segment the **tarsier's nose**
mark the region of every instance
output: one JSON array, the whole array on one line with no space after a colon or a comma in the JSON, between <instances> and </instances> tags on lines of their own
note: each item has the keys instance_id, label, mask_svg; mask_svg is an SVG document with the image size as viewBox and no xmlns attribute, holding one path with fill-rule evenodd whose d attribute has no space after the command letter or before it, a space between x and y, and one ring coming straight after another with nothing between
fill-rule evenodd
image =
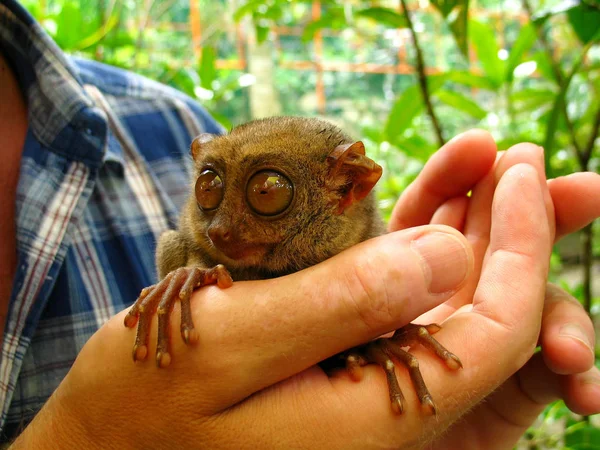
<instances>
[{"instance_id":1,"label":"tarsier's nose","mask_svg":"<svg viewBox=\"0 0 600 450\"><path fill-rule=\"evenodd\" d=\"M264 255L266 248L264 245L258 244L254 244L250 242L244 242L236 232L234 228L229 227L211 226L208 230L208 235L216 249L229 258L234 260L238 260L250 257L255 257Z\"/></svg>"},{"instance_id":2,"label":"tarsier's nose","mask_svg":"<svg viewBox=\"0 0 600 450\"><path fill-rule=\"evenodd\" d=\"M217 247L222 247L222 244L226 244L231 241L232 235L229 229L222 227L210 227L208 230L208 234L210 238Z\"/></svg>"}]
</instances>

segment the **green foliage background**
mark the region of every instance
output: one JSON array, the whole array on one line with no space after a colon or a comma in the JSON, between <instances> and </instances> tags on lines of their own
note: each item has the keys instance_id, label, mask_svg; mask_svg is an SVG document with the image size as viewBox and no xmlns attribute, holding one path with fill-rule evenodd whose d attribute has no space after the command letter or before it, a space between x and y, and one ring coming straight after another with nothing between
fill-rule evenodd
<instances>
[{"instance_id":1,"label":"green foliage background","mask_svg":"<svg viewBox=\"0 0 600 450\"><path fill-rule=\"evenodd\" d=\"M544 146L548 174L551 178L580 170L600 171L600 154L597 136L600 122L600 0L537 1L506 1L430 0L430 7L422 10L416 2L408 1L412 28L397 2L358 0L321 0L322 14L316 21L311 18L312 1L278 0L197 0L201 16L202 38L200 56L194 53L189 29L190 7L189 0L24 0L24 4L64 51L138 72L179 89L198 99L227 127L251 119L248 90L253 81L242 69L217 69L216 61L235 61L241 56L232 31L238 23L260 43L273 41L275 26L302 27L300 35L278 35L275 71L276 87L284 114L317 115L316 103L307 101L315 91L316 73L282 67L286 61L311 60L315 57L315 35L323 33L323 60L335 63L398 64L399 45L403 45L411 65L418 67L419 49L426 67L435 70L426 77L427 94L420 87L418 73L404 75L331 71L323 75L327 100L326 116L358 134L386 171L378 186L381 209L388 215L397 198L443 141L469 128L478 127L491 131L502 150L524 140ZM600 448L599 418L581 418L570 413L561 401L550 406L521 441L519 448ZM566 280L567 269L591 270L592 258L584 256L586 247L597 261L600 251L598 223L581 234L591 242L582 246L575 235L555 247L552 278L581 299L594 317L600 312L600 299L590 297L588 286L578 278ZM393 29L414 32L418 45L408 39L398 45ZM497 20L502 20L502 34L497 33Z\"/></svg>"}]
</instances>

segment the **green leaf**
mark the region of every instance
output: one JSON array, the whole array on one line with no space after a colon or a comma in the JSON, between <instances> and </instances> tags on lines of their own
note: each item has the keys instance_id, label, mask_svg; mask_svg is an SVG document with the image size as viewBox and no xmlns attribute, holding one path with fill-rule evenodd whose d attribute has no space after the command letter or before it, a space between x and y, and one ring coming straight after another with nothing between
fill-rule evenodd
<instances>
[{"instance_id":1,"label":"green leaf","mask_svg":"<svg viewBox=\"0 0 600 450\"><path fill-rule=\"evenodd\" d=\"M239 22L244 16L253 14L256 11L258 7L265 2L262 0L250 0L241 6L234 12L233 17L234 21Z\"/></svg>"},{"instance_id":2,"label":"green leaf","mask_svg":"<svg viewBox=\"0 0 600 450\"><path fill-rule=\"evenodd\" d=\"M600 429L587 424L580 426L581 422L572 427L578 427L571 432L565 433L565 445L574 450L598 450L600 447Z\"/></svg>"},{"instance_id":3,"label":"green leaf","mask_svg":"<svg viewBox=\"0 0 600 450\"><path fill-rule=\"evenodd\" d=\"M312 40L317 32L323 28L336 29L341 29L347 26L346 20L343 9L338 7L327 10L320 18L310 22L306 25L303 31L302 38L303 42L308 42Z\"/></svg>"},{"instance_id":4,"label":"green leaf","mask_svg":"<svg viewBox=\"0 0 600 450\"><path fill-rule=\"evenodd\" d=\"M392 108L385 128L385 135L390 142L395 142L398 136L401 136L404 131L409 127L414 119L422 110L424 106L421 93L420 86L416 83L404 91L397 99ZM444 75L428 76L428 88L430 95L437 91L447 79Z\"/></svg>"},{"instance_id":5,"label":"green leaf","mask_svg":"<svg viewBox=\"0 0 600 450\"><path fill-rule=\"evenodd\" d=\"M343 7L335 6L327 9L320 18L310 22L306 25L303 32L302 39L305 42L312 40L317 32L323 28L336 29L342 29L348 27L347 16ZM358 9L353 12L353 17L357 19L360 18L367 19L391 28L405 28L407 25L404 16L389 8L377 7Z\"/></svg>"},{"instance_id":6,"label":"green leaf","mask_svg":"<svg viewBox=\"0 0 600 450\"><path fill-rule=\"evenodd\" d=\"M479 120L483 119L488 113L476 103L462 94L456 91L452 91L444 89L439 89L435 95L442 102L456 109L464 112Z\"/></svg>"},{"instance_id":7,"label":"green leaf","mask_svg":"<svg viewBox=\"0 0 600 450\"><path fill-rule=\"evenodd\" d=\"M276 3L275 3L266 10L262 16L263 17L269 19L274 22L280 20L283 15L283 10L280 4Z\"/></svg>"},{"instance_id":8,"label":"green leaf","mask_svg":"<svg viewBox=\"0 0 600 450\"><path fill-rule=\"evenodd\" d=\"M536 62L537 66L537 70L541 73L543 77L549 80L556 80L548 54L544 51L540 51L532 55L532 59Z\"/></svg>"},{"instance_id":9,"label":"green leaf","mask_svg":"<svg viewBox=\"0 0 600 450\"><path fill-rule=\"evenodd\" d=\"M269 28L257 24L255 26L257 41L259 44L264 42L267 40L269 33Z\"/></svg>"},{"instance_id":10,"label":"green leaf","mask_svg":"<svg viewBox=\"0 0 600 450\"><path fill-rule=\"evenodd\" d=\"M590 62L586 67L582 68L580 72L585 73L585 72L592 73L590 72L600 71L600 61L595 61L597 62Z\"/></svg>"},{"instance_id":11,"label":"green leaf","mask_svg":"<svg viewBox=\"0 0 600 450\"><path fill-rule=\"evenodd\" d=\"M457 70L447 71L446 73L448 80L462 85L470 87L483 89L491 91L496 91L497 87L490 79L482 75L475 74L471 72Z\"/></svg>"},{"instance_id":12,"label":"green leaf","mask_svg":"<svg viewBox=\"0 0 600 450\"><path fill-rule=\"evenodd\" d=\"M210 109L209 111L212 117L218 122L226 129L230 130L233 126L232 122L230 121L228 117L227 117L221 113L213 109Z\"/></svg>"},{"instance_id":13,"label":"green leaf","mask_svg":"<svg viewBox=\"0 0 600 450\"><path fill-rule=\"evenodd\" d=\"M400 137L395 144L400 149L407 155L412 158L414 158L422 162L426 162L437 149L437 147L432 143L428 141L420 135L415 135L408 137Z\"/></svg>"},{"instance_id":14,"label":"green leaf","mask_svg":"<svg viewBox=\"0 0 600 450\"><path fill-rule=\"evenodd\" d=\"M304 27L301 40L304 42L309 42L313 40L317 32L322 29L329 27L330 21L329 17L324 18L323 17L319 18L310 22Z\"/></svg>"},{"instance_id":15,"label":"green leaf","mask_svg":"<svg viewBox=\"0 0 600 450\"><path fill-rule=\"evenodd\" d=\"M473 44L479 60L486 75L496 87L500 87L504 79L505 69L505 65L504 61L500 60L498 56L498 47L493 29L488 25L471 19L470 24L469 32L471 43Z\"/></svg>"},{"instance_id":16,"label":"green leaf","mask_svg":"<svg viewBox=\"0 0 600 450\"><path fill-rule=\"evenodd\" d=\"M448 24L453 35L461 52L465 58L468 58L468 46L467 42L468 30L468 16L469 0L431 0L431 2L435 8L439 11Z\"/></svg>"},{"instance_id":17,"label":"green leaf","mask_svg":"<svg viewBox=\"0 0 600 450\"><path fill-rule=\"evenodd\" d=\"M538 12L533 15L532 18L536 25L540 26L544 24L549 18L555 15L561 14L576 6L580 5L580 0L565 0L546 9Z\"/></svg>"},{"instance_id":18,"label":"green leaf","mask_svg":"<svg viewBox=\"0 0 600 450\"><path fill-rule=\"evenodd\" d=\"M415 117L420 113L424 106L419 85L415 83L404 91L396 100L391 110L386 126L385 134L390 141L394 142L396 137L402 134L410 125Z\"/></svg>"},{"instance_id":19,"label":"green leaf","mask_svg":"<svg viewBox=\"0 0 600 450\"><path fill-rule=\"evenodd\" d=\"M370 8L362 9L355 12L353 16L370 19L380 24L393 28L406 28L407 24L404 16L393 9L381 7L372 7Z\"/></svg>"},{"instance_id":20,"label":"green leaf","mask_svg":"<svg viewBox=\"0 0 600 450\"><path fill-rule=\"evenodd\" d=\"M591 126L594 122L595 117L598 111L598 106L600 102L592 100L590 101L585 110L580 116L574 119L572 117L572 122L575 129L579 131L587 128ZM600 87L600 80L597 80L597 82ZM591 92L590 95L594 95Z\"/></svg>"},{"instance_id":21,"label":"green leaf","mask_svg":"<svg viewBox=\"0 0 600 450\"><path fill-rule=\"evenodd\" d=\"M518 109L518 112L527 112L535 110L545 106L550 106L556 98L558 92L548 89L540 89L528 88L512 93L511 97L511 101L515 103L515 105Z\"/></svg>"},{"instance_id":22,"label":"green leaf","mask_svg":"<svg viewBox=\"0 0 600 450\"><path fill-rule=\"evenodd\" d=\"M198 75L194 73L191 68L182 68L178 70L171 76L170 83L175 86L180 90L193 97L195 96L194 89L197 85ZM172 68L165 65L165 72L169 72L172 71Z\"/></svg>"},{"instance_id":23,"label":"green leaf","mask_svg":"<svg viewBox=\"0 0 600 450\"><path fill-rule=\"evenodd\" d=\"M468 34L468 5L466 5L460 12L456 20L449 22L450 29L456 40L459 49L465 58L468 58L468 42L467 38Z\"/></svg>"},{"instance_id":24,"label":"green leaf","mask_svg":"<svg viewBox=\"0 0 600 450\"><path fill-rule=\"evenodd\" d=\"M565 0L547 10L542 11L533 17L534 22L539 26L543 25L550 17L561 14L566 14L571 25L575 33L583 44L587 44L594 36L597 31L600 27L600 2L593 0L584 1L580 0Z\"/></svg>"},{"instance_id":25,"label":"green leaf","mask_svg":"<svg viewBox=\"0 0 600 450\"><path fill-rule=\"evenodd\" d=\"M87 37L78 42L75 46L77 50L82 50L92 46L100 42L117 24L119 20L119 16L115 13L108 19L104 25L99 28L93 33Z\"/></svg>"},{"instance_id":26,"label":"green leaf","mask_svg":"<svg viewBox=\"0 0 600 450\"><path fill-rule=\"evenodd\" d=\"M445 18L453 11L455 7L460 6L466 2L459 1L455 0L431 0L431 3L442 15Z\"/></svg>"},{"instance_id":27,"label":"green leaf","mask_svg":"<svg viewBox=\"0 0 600 450\"><path fill-rule=\"evenodd\" d=\"M38 21L42 21L45 18L43 6L39 0L22 0L21 2L30 14Z\"/></svg>"},{"instance_id":28,"label":"green leaf","mask_svg":"<svg viewBox=\"0 0 600 450\"><path fill-rule=\"evenodd\" d=\"M567 15L570 23L574 31L582 43L586 44L592 40L597 32L600 28L600 4L594 7L583 2L581 4L567 11Z\"/></svg>"},{"instance_id":29,"label":"green leaf","mask_svg":"<svg viewBox=\"0 0 600 450\"><path fill-rule=\"evenodd\" d=\"M215 65L216 61L216 49L211 46L204 46L202 50L198 74L200 78L201 82L201 86L205 89L212 90L212 84L216 77L216 69Z\"/></svg>"},{"instance_id":30,"label":"green leaf","mask_svg":"<svg viewBox=\"0 0 600 450\"><path fill-rule=\"evenodd\" d=\"M529 51L536 41L537 37L535 27L530 23L526 23L521 29L519 35L510 51L509 57L506 63L506 73L505 80L510 83L513 81L514 73L514 69L522 62L524 54Z\"/></svg>"},{"instance_id":31,"label":"green leaf","mask_svg":"<svg viewBox=\"0 0 600 450\"><path fill-rule=\"evenodd\" d=\"M71 50L75 48L77 43L81 40L81 34L83 27L83 19L81 10L74 2L63 3L60 13L56 17L57 30L56 35L56 40L61 49L66 50Z\"/></svg>"}]
</instances>

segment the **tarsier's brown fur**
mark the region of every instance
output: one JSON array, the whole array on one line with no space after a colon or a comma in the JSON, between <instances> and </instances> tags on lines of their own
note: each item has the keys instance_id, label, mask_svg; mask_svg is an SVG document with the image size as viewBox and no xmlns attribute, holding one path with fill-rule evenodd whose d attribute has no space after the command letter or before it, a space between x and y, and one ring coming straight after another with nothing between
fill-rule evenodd
<instances>
[{"instance_id":1,"label":"tarsier's brown fur","mask_svg":"<svg viewBox=\"0 0 600 450\"><path fill-rule=\"evenodd\" d=\"M160 367L167 367L171 361L169 346L169 317L175 299L181 300L181 335L186 344L197 341L190 308L191 290L214 283L226 289L234 281L272 278L298 271L321 262L360 242L385 232L372 189L381 175L381 167L365 156L363 143L354 141L335 126L322 120L292 117L279 117L254 121L235 128L228 135L218 136L202 135L195 139L191 149L195 166L190 195L182 211L178 230L165 232L160 239L157 251L157 263L161 282L144 290L125 318L125 326L132 327L139 323L132 358L137 361L147 358L150 324L156 310L159 317L156 363ZM416 358L403 349L418 342L429 348L453 370L461 367L460 360L430 336L441 328L434 324L426 326L407 324L388 339L381 338L345 352L340 358L353 378L360 379L361 366L371 362L377 363L386 371L392 410L398 413L403 412L403 396L394 371L393 357L408 368L422 408L427 414L435 413L435 406L419 370ZM288 178L293 186L294 195L290 204L285 196L285 210L274 216L258 215L250 206L246 191L249 179L264 170L271 170ZM201 173L220 178L219 188L205 187ZM201 199L215 200L214 194L218 191L220 202L209 203L208 209L197 197L196 182L199 178Z\"/></svg>"},{"instance_id":2,"label":"tarsier's brown fur","mask_svg":"<svg viewBox=\"0 0 600 450\"><path fill-rule=\"evenodd\" d=\"M229 134L217 137L202 145L195 160L196 179L201 170L209 163L219 170L224 180L224 198L215 212L205 213L198 208L193 187L180 217L179 231L166 232L160 239L157 256L160 279L178 267L193 265L211 267L217 264L225 265L235 280L262 279L276 277L297 271L316 264L362 241L383 233L385 228L377 209L374 193L346 209L343 214L336 214L336 197L342 192L345 180L328 178L329 169L325 159L338 145L355 142L335 126L318 118L279 117L257 120L234 128ZM294 184L295 198L290 208L281 218L269 219L258 217L245 203L245 183L249 174L259 167L271 167L283 172ZM210 224L234 229L239 242L262 244L268 249L261 259L240 261L229 258L217 250L208 237L207 230Z\"/></svg>"}]
</instances>

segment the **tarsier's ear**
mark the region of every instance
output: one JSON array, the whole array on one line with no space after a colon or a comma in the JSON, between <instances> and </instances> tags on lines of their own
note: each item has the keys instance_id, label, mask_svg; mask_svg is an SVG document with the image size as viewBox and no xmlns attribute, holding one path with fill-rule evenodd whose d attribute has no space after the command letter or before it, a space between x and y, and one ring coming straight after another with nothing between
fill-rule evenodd
<instances>
[{"instance_id":1,"label":"tarsier's ear","mask_svg":"<svg viewBox=\"0 0 600 450\"><path fill-rule=\"evenodd\" d=\"M367 196L378 181L382 174L382 167L366 156L364 145L360 140L351 144L343 144L336 147L327 157L327 162L329 166L328 183L331 188L338 192L340 196L338 202L338 214L344 213L342 212L354 203L361 200Z\"/></svg>"},{"instance_id":2,"label":"tarsier's ear","mask_svg":"<svg viewBox=\"0 0 600 450\"><path fill-rule=\"evenodd\" d=\"M191 145L190 152L194 160L197 160L201 150L203 144L207 143L214 139L216 136L212 134L208 133L202 133L193 140Z\"/></svg>"}]
</instances>

